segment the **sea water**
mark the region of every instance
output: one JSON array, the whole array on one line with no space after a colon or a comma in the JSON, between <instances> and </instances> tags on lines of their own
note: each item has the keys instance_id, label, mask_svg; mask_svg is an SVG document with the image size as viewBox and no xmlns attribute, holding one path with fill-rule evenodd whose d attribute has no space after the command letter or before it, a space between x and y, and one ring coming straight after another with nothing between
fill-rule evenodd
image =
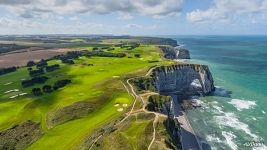
<instances>
[{"instance_id":1,"label":"sea water","mask_svg":"<svg viewBox=\"0 0 267 150\"><path fill-rule=\"evenodd\" d=\"M262 149L267 150L267 79L267 36L169 36L172 38L177 40L179 45L183 45L183 47L189 49L192 57L191 63L199 63L208 65L212 73L216 87L228 90L232 92L231 97L208 96L199 99L202 103L203 107L201 108L189 110L187 112L190 122L196 133L203 141L206 141L211 149L241 150L252 149Z\"/></svg>"}]
</instances>

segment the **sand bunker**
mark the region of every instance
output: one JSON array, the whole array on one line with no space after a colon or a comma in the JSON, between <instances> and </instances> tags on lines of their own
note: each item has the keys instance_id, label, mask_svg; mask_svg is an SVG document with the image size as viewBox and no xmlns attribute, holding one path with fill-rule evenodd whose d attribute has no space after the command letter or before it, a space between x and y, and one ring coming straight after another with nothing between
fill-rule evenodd
<instances>
[{"instance_id":1,"label":"sand bunker","mask_svg":"<svg viewBox=\"0 0 267 150\"><path fill-rule=\"evenodd\" d=\"M123 108L120 108L116 110L119 112L123 111Z\"/></svg>"},{"instance_id":2,"label":"sand bunker","mask_svg":"<svg viewBox=\"0 0 267 150\"><path fill-rule=\"evenodd\" d=\"M123 107L127 107L129 105L127 104L123 104Z\"/></svg>"},{"instance_id":3,"label":"sand bunker","mask_svg":"<svg viewBox=\"0 0 267 150\"><path fill-rule=\"evenodd\" d=\"M19 96L22 96L28 94L26 93L20 93Z\"/></svg>"},{"instance_id":4,"label":"sand bunker","mask_svg":"<svg viewBox=\"0 0 267 150\"><path fill-rule=\"evenodd\" d=\"M7 83L3 84L5 85L9 85L13 83L14 82L9 82Z\"/></svg>"},{"instance_id":5,"label":"sand bunker","mask_svg":"<svg viewBox=\"0 0 267 150\"><path fill-rule=\"evenodd\" d=\"M116 107L117 107L120 105L118 104L113 105Z\"/></svg>"},{"instance_id":6,"label":"sand bunker","mask_svg":"<svg viewBox=\"0 0 267 150\"><path fill-rule=\"evenodd\" d=\"M18 92L20 90L18 89L12 89L14 90L10 90L3 93L5 94L13 92Z\"/></svg>"},{"instance_id":7,"label":"sand bunker","mask_svg":"<svg viewBox=\"0 0 267 150\"><path fill-rule=\"evenodd\" d=\"M113 76L113 78L119 78L121 76Z\"/></svg>"},{"instance_id":8,"label":"sand bunker","mask_svg":"<svg viewBox=\"0 0 267 150\"><path fill-rule=\"evenodd\" d=\"M13 95L15 96L11 96L10 99L12 99L18 97L20 95Z\"/></svg>"}]
</instances>

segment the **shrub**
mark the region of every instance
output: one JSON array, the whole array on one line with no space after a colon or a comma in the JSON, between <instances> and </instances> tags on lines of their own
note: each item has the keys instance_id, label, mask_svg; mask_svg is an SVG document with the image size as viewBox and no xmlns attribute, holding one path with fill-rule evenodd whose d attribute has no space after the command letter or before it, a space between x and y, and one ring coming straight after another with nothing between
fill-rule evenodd
<instances>
[{"instance_id":1,"label":"shrub","mask_svg":"<svg viewBox=\"0 0 267 150\"><path fill-rule=\"evenodd\" d=\"M35 96L39 96L42 95L42 92L40 88L34 88L33 87L32 92Z\"/></svg>"},{"instance_id":2,"label":"shrub","mask_svg":"<svg viewBox=\"0 0 267 150\"><path fill-rule=\"evenodd\" d=\"M53 91L52 86L48 85L44 85L42 88L43 92L48 93L49 93Z\"/></svg>"},{"instance_id":3,"label":"shrub","mask_svg":"<svg viewBox=\"0 0 267 150\"><path fill-rule=\"evenodd\" d=\"M14 72L18 69L15 67L10 67L8 68L4 68L0 69L0 75L3 75L9 73Z\"/></svg>"}]
</instances>

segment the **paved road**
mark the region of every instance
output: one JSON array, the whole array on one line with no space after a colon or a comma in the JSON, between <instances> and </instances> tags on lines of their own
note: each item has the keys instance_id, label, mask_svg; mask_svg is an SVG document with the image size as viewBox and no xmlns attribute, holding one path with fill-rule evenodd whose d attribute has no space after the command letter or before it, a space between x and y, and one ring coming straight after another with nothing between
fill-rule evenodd
<instances>
[{"instance_id":1,"label":"paved road","mask_svg":"<svg viewBox=\"0 0 267 150\"><path fill-rule=\"evenodd\" d=\"M179 122L181 124L181 128L182 144L183 150L201 150L199 143L198 145L197 137L196 137L194 132L192 128L187 119L187 117L185 113L181 108L181 107L176 99L177 99L177 96L172 96L174 100L173 102L174 116Z\"/></svg>"}]
</instances>

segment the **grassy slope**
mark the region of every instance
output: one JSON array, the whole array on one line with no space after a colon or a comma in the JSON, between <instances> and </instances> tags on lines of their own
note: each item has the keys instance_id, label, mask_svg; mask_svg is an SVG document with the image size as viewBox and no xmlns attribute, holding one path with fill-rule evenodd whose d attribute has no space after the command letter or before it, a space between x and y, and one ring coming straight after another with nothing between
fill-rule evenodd
<instances>
[{"instance_id":1,"label":"grassy slope","mask_svg":"<svg viewBox=\"0 0 267 150\"><path fill-rule=\"evenodd\" d=\"M118 101L122 100L127 104L131 105L133 101L132 99L123 88L122 84L113 76L122 76L140 69L148 69L149 67L158 64L169 63L171 62L164 61L153 63L148 63L147 60L161 60L159 52L156 47L149 45L143 45L131 51L127 51L128 56L132 56L136 53L140 53L142 58L111 58L99 57L87 58L83 57L77 60L75 65L65 65L61 64L61 69L51 73L46 73L46 76L51 77L46 84L53 84L56 80L70 78L72 79L72 83L66 87L50 94L46 94L40 97L35 97L30 94L12 99L12 100L8 98L16 93L4 94L4 92L13 89L19 89L23 92L30 93L32 87L23 89L20 84L20 79L29 78L26 68L20 69L16 72L2 76L0 76L0 108L1 116L4 114L0 119L0 130L4 130L12 125L28 120L40 121L45 132L44 136L30 147L29 149L45 149L53 147L53 149L67 149L78 144L83 139L86 134L96 128L100 125L120 116L124 112L118 112L114 105ZM90 114L86 117L81 119L73 120L49 130L46 127L45 119L48 112L71 104L78 101L89 100L93 100L97 97L106 92L103 85L112 87L108 81L112 81L113 80L117 82L111 82L121 88L113 96L113 98L108 100L102 108ZM117 48L113 52L123 52L124 50ZM95 65L90 67L83 64L93 63ZM51 61L49 64L60 63L56 61ZM3 85L9 82L14 82L9 85ZM35 87L41 87L42 85L37 86Z\"/></svg>"}]
</instances>

